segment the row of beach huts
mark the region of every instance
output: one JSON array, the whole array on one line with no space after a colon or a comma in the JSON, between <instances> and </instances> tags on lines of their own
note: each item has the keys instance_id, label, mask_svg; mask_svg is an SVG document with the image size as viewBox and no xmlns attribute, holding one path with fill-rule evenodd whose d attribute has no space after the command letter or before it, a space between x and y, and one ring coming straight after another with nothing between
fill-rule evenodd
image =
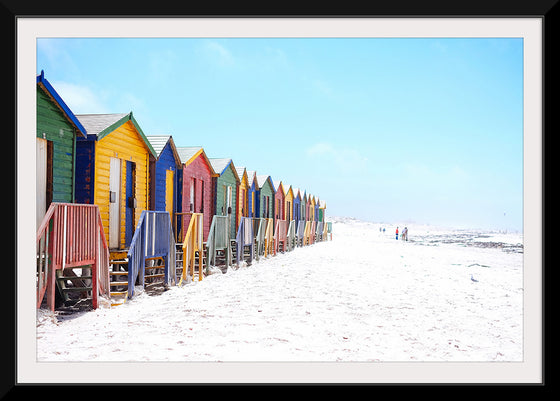
<instances>
[{"instance_id":1,"label":"row of beach huts","mask_svg":"<svg viewBox=\"0 0 560 401\"><path fill-rule=\"evenodd\" d=\"M37 245L37 307L64 308L86 305L97 309L101 296L117 305L131 298L139 289L154 295L174 285L182 285L194 279L200 280L215 269L235 268L271 255L332 238L332 225L325 221L326 204L324 200L265 174L236 165L231 158L209 158L201 146L178 146L171 135L145 135L132 113L74 115L42 72L37 77L36 199Z\"/></svg>"}]
</instances>

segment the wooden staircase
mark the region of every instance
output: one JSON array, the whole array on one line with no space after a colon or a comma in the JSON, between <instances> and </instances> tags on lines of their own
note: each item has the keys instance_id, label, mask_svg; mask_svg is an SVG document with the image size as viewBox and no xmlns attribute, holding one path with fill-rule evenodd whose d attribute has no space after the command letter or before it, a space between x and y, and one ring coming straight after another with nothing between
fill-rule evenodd
<instances>
[{"instance_id":1,"label":"wooden staircase","mask_svg":"<svg viewBox=\"0 0 560 401\"><path fill-rule=\"evenodd\" d=\"M92 269L92 265L86 265L84 266L77 266L69 268L56 270L56 285L63 302L63 308L86 310L92 309L92 277L91 273ZM74 270L75 270L81 270L78 275ZM78 303L82 306L77 307Z\"/></svg>"},{"instance_id":2,"label":"wooden staircase","mask_svg":"<svg viewBox=\"0 0 560 401\"><path fill-rule=\"evenodd\" d=\"M128 295L128 259L126 256L126 252L115 254L111 253L109 264L110 290L111 306L116 306L125 303Z\"/></svg>"},{"instance_id":3,"label":"wooden staircase","mask_svg":"<svg viewBox=\"0 0 560 401\"><path fill-rule=\"evenodd\" d=\"M62 300L63 307L73 306L80 303L80 307L89 304L94 309L99 307L99 296L109 296L109 280L108 269L109 253L97 205L76 204L53 202L49 207L38 228L36 239L36 259L37 263L36 278L36 304L38 309L45 303L47 308L54 312L58 299Z\"/></svg>"},{"instance_id":4,"label":"wooden staircase","mask_svg":"<svg viewBox=\"0 0 560 401\"><path fill-rule=\"evenodd\" d=\"M124 304L128 298L129 280L128 275L129 271L128 266L128 259L126 256L116 255L109 260L110 270L109 272L111 292L110 290L111 306L115 306ZM156 295L165 291L169 288L165 282L165 261L163 257L158 256L154 257L149 257L145 259L144 274L144 291L149 295Z\"/></svg>"},{"instance_id":5,"label":"wooden staircase","mask_svg":"<svg viewBox=\"0 0 560 401\"><path fill-rule=\"evenodd\" d=\"M176 282L182 284L186 284L198 279L200 282L206 275L205 268L208 255L208 251L205 242L202 253L202 257L200 257L200 251L196 250L194 257L194 262L191 267L187 266L183 277L184 264L182 244L176 244Z\"/></svg>"}]
</instances>

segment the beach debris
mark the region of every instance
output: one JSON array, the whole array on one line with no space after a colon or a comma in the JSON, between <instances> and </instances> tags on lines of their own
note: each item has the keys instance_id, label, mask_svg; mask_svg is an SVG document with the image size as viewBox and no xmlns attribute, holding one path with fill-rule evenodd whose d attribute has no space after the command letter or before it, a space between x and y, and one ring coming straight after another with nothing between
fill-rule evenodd
<instances>
[{"instance_id":1,"label":"beach debris","mask_svg":"<svg viewBox=\"0 0 560 401\"><path fill-rule=\"evenodd\" d=\"M476 282L478 282L478 280L474 278L472 274L471 275L471 281Z\"/></svg>"}]
</instances>

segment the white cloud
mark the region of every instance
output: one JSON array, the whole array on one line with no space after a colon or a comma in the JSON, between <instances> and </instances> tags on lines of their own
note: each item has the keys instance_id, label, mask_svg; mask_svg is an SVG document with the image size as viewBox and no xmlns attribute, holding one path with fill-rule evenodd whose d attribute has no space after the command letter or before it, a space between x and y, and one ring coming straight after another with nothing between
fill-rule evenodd
<instances>
[{"instance_id":1,"label":"white cloud","mask_svg":"<svg viewBox=\"0 0 560 401\"><path fill-rule=\"evenodd\" d=\"M224 46L214 41L207 41L204 46L204 50L206 54L219 64L223 66L232 65L234 64L234 58L231 52Z\"/></svg>"},{"instance_id":2,"label":"white cloud","mask_svg":"<svg viewBox=\"0 0 560 401\"><path fill-rule=\"evenodd\" d=\"M344 172L350 172L356 169L365 169L368 164L368 158L360 153L357 149L344 147L339 147L327 142L319 142L306 149L307 156L319 159L322 161L330 162L335 168Z\"/></svg>"},{"instance_id":3,"label":"white cloud","mask_svg":"<svg viewBox=\"0 0 560 401\"><path fill-rule=\"evenodd\" d=\"M321 80L315 79L312 83L313 87L323 94L329 96L333 95L333 90L330 85L325 82Z\"/></svg>"},{"instance_id":4,"label":"white cloud","mask_svg":"<svg viewBox=\"0 0 560 401\"><path fill-rule=\"evenodd\" d=\"M60 82L52 82L53 87L72 111L72 112L76 114L101 113L109 113L111 112L104 99L100 98L97 91L93 91L87 86L64 82L58 81Z\"/></svg>"}]
</instances>

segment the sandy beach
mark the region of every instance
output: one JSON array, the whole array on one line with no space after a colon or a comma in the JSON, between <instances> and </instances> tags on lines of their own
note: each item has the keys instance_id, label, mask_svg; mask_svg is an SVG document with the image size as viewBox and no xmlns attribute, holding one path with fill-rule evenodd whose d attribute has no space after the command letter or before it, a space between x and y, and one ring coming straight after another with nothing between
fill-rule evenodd
<instances>
[{"instance_id":1,"label":"sandy beach","mask_svg":"<svg viewBox=\"0 0 560 401\"><path fill-rule=\"evenodd\" d=\"M395 224L370 223L346 218L333 218L333 240L314 244L221 273L217 271L202 281L176 287L156 296L141 294L123 305L115 307L104 306L94 311L66 314L41 310L37 311L37 361L326 361L453 361L460 362L523 361L523 236L519 233L497 233L446 229L409 223L409 241L395 240Z\"/></svg>"}]
</instances>

